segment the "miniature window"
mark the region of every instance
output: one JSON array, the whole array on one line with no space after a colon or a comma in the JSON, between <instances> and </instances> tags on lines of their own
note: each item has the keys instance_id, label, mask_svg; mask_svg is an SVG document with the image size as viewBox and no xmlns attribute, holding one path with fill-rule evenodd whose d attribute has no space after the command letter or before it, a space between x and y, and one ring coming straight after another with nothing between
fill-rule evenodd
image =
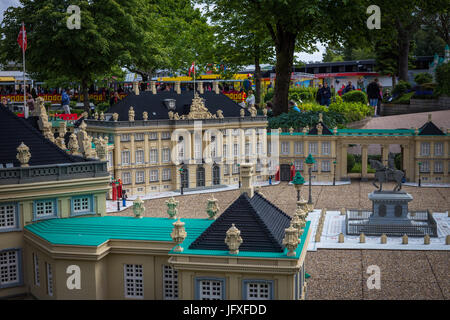
<instances>
[{"instance_id":1,"label":"miniature window","mask_svg":"<svg viewBox=\"0 0 450 320\"><path fill-rule=\"evenodd\" d=\"M144 151L142 150L138 150L135 152L136 160L136 164L143 164L144 162Z\"/></svg>"},{"instance_id":2,"label":"miniature window","mask_svg":"<svg viewBox=\"0 0 450 320\"><path fill-rule=\"evenodd\" d=\"M429 161L422 161L420 167L420 172L426 173L430 171Z\"/></svg>"},{"instance_id":3,"label":"miniature window","mask_svg":"<svg viewBox=\"0 0 450 320\"><path fill-rule=\"evenodd\" d=\"M321 164L322 166L321 171L326 172L330 172L330 161L328 160L324 160L324 162L323 160Z\"/></svg>"},{"instance_id":4,"label":"miniature window","mask_svg":"<svg viewBox=\"0 0 450 320\"><path fill-rule=\"evenodd\" d=\"M239 172L239 166L235 163L234 165L233 163L232 169L232 173L234 174L238 174Z\"/></svg>"},{"instance_id":5,"label":"miniature window","mask_svg":"<svg viewBox=\"0 0 450 320\"><path fill-rule=\"evenodd\" d=\"M136 133L135 136L135 141L143 141L144 139L144 133Z\"/></svg>"},{"instance_id":6,"label":"miniature window","mask_svg":"<svg viewBox=\"0 0 450 320\"><path fill-rule=\"evenodd\" d=\"M322 142L322 153L323 155L327 155L330 154L330 142Z\"/></svg>"},{"instance_id":7,"label":"miniature window","mask_svg":"<svg viewBox=\"0 0 450 320\"><path fill-rule=\"evenodd\" d=\"M256 166L255 171L257 172L261 172L262 168L262 165L260 160L258 159L255 168Z\"/></svg>"},{"instance_id":8,"label":"miniature window","mask_svg":"<svg viewBox=\"0 0 450 320\"><path fill-rule=\"evenodd\" d=\"M150 182L154 182L158 181L158 175L159 171L157 170L151 170L150 173Z\"/></svg>"},{"instance_id":9,"label":"miniature window","mask_svg":"<svg viewBox=\"0 0 450 320\"><path fill-rule=\"evenodd\" d=\"M143 275L143 265L124 264L124 273L125 295L126 298L143 298L144 294Z\"/></svg>"},{"instance_id":10,"label":"miniature window","mask_svg":"<svg viewBox=\"0 0 450 320\"><path fill-rule=\"evenodd\" d=\"M21 280L20 275L19 254L19 250L6 250L1 252L0 253L0 288L12 286L20 284Z\"/></svg>"},{"instance_id":11,"label":"miniature window","mask_svg":"<svg viewBox=\"0 0 450 320\"><path fill-rule=\"evenodd\" d=\"M18 218L17 205L15 204L1 204L0 207L0 231L8 230L10 229L14 229L18 227Z\"/></svg>"},{"instance_id":12,"label":"miniature window","mask_svg":"<svg viewBox=\"0 0 450 320\"><path fill-rule=\"evenodd\" d=\"M304 143L302 142L295 142L294 147L294 153L297 154L303 154L303 149Z\"/></svg>"},{"instance_id":13,"label":"miniature window","mask_svg":"<svg viewBox=\"0 0 450 320\"><path fill-rule=\"evenodd\" d=\"M35 220L45 218L57 217L57 209L56 200L54 199L50 199L46 200L39 200L34 202L34 218Z\"/></svg>"},{"instance_id":14,"label":"miniature window","mask_svg":"<svg viewBox=\"0 0 450 320\"><path fill-rule=\"evenodd\" d=\"M143 171L137 171L136 174L136 183L144 183L145 181L145 172Z\"/></svg>"},{"instance_id":15,"label":"miniature window","mask_svg":"<svg viewBox=\"0 0 450 320\"><path fill-rule=\"evenodd\" d=\"M47 281L47 293L49 296L53 296L53 281L52 268L51 264L46 263Z\"/></svg>"},{"instance_id":16,"label":"miniature window","mask_svg":"<svg viewBox=\"0 0 450 320\"><path fill-rule=\"evenodd\" d=\"M162 177L163 181L167 181L171 179L171 169L163 169L162 172Z\"/></svg>"},{"instance_id":17,"label":"miniature window","mask_svg":"<svg viewBox=\"0 0 450 320\"><path fill-rule=\"evenodd\" d=\"M246 156L250 156L250 153L251 147L250 143L245 143L245 154Z\"/></svg>"},{"instance_id":18,"label":"miniature window","mask_svg":"<svg viewBox=\"0 0 450 320\"><path fill-rule=\"evenodd\" d=\"M131 184L131 176L129 172L126 172L122 173L122 182L124 185L129 184Z\"/></svg>"},{"instance_id":19,"label":"miniature window","mask_svg":"<svg viewBox=\"0 0 450 320\"><path fill-rule=\"evenodd\" d=\"M121 134L120 139L121 142L125 142L130 141L130 134Z\"/></svg>"},{"instance_id":20,"label":"miniature window","mask_svg":"<svg viewBox=\"0 0 450 320\"><path fill-rule=\"evenodd\" d=\"M72 201L72 214L78 214L93 213L93 206L92 201L93 203L92 196L90 195L87 195L83 196L78 196L71 199Z\"/></svg>"},{"instance_id":21,"label":"miniature window","mask_svg":"<svg viewBox=\"0 0 450 320\"><path fill-rule=\"evenodd\" d=\"M287 142L282 142L281 145L281 154L288 154L290 153L289 148L289 144L291 143Z\"/></svg>"},{"instance_id":22,"label":"miniature window","mask_svg":"<svg viewBox=\"0 0 450 320\"><path fill-rule=\"evenodd\" d=\"M234 157L238 157L239 155L239 146L238 144L234 144L233 147L233 155Z\"/></svg>"},{"instance_id":23,"label":"miniature window","mask_svg":"<svg viewBox=\"0 0 450 320\"><path fill-rule=\"evenodd\" d=\"M318 170L318 162L317 161L313 164L312 169L313 172L317 172Z\"/></svg>"},{"instance_id":24,"label":"miniature window","mask_svg":"<svg viewBox=\"0 0 450 320\"><path fill-rule=\"evenodd\" d=\"M224 171L224 175L228 175L229 173L229 165L225 164L223 165Z\"/></svg>"},{"instance_id":25,"label":"miniature window","mask_svg":"<svg viewBox=\"0 0 450 320\"><path fill-rule=\"evenodd\" d=\"M108 167L113 167L113 154L112 152L108 152L107 157Z\"/></svg>"},{"instance_id":26,"label":"miniature window","mask_svg":"<svg viewBox=\"0 0 450 320\"><path fill-rule=\"evenodd\" d=\"M36 286L40 286L40 281L39 264L38 255L35 253L33 253L33 257L34 271L34 283Z\"/></svg>"},{"instance_id":27,"label":"miniature window","mask_svg":"<svg viewBox=\"0 0 450 320\"><path fill-rule=\"evenodd\" d=\"M150 163L157 163L158 161L158 150L156 149L151 149L150 152Z\"/></svg>"},{"instance_id":28,"label":"miniature window","mask_svg":"<svg viewBox=\"0 0 450 320\"><path fill-rule=\"evenodd\" d=\"M161 139L170 139L171 137L171 132L169 131L164 131L166 132L162 132L161 135Z\"/></svg>"},{"instance_id":29,"label":"miniature window","mask_svg":"<svg viewBox=\"0 0 450 320\"><path fill-rule=\"evenodd\" d=\"M156 132L149 132L149 140L158 140L158 133Z\"/></svg>"},{"instance_id":30,"label":"miniature window","mask_svg":"<svg viewBox=\"0 0 450 320\"><path fill-rule=\"evenodd\" d=\"M229 145L225 144L223 146L223 157L225 160L228 156L228 146Z\"/></svg>"},{"instance_id":31,"label":"miniature window","mask_svg":"<svg viewBox=\"0 0 450 320\"><path fill-rule=\"evenodd\" d=\"M202 143L200 139L200 141L196 139L195 141L194 150L195 159L202 159Z\"/></svg>"},{"instance_id":32,"label":"miniature window","mask_svg":"<svg viewBox=\"0 0 450 320\"><path fill-rule=\"evenodd\" d=\"M443 154L443 143L438 143L437 141L434 145L434 152L435 156L442 156Z\"/></svg>"},{"instance_id":33,"label":"miniature window","mask_svg":"<svg viewBox=\"0 0 450 320\"><path fill-rule=\"evenodd\" d=\"M167 300L174 300L178 299L178 271L173 269L171 266L164 265L163 268L163 281L164 299Z\"/></svg>"},{"instance_id":34,"label":"miniature window","mask_svg":"<svg viewBox=\"0 0 450 320\"><path fill-rule=\"evenodd\" d=\"M429 156L430 154L430 143L426 142L423 142L422 144L421 142L420 153L423 156Z\"/></svg>"},{"instance_id":35,"label":"miniature window","mask_svg":"<svg viewBox=\"0 0 450 320\"><path fill-rule=\"evenodd\" d=\"M128 151L122 151L121 156L122 154L122 165L129 165L130 163L130 152Z\"/></svg>"},{"instance_id":36,"label":"miniature window","mask_svg":"<svg viewBox=\"0 0 450 320\"><path fill-rule=\"evenodd\" d=\"M268 281L244 281L244 284L246 296L245 299L248 300L268 300L272 299L271 294L272 287L272 283Z\"/></svg>"},{"instance_id":37,"label":"miniature window","mask_svg":"<svg viewBox=\"0 0 450 320\"><path fill-rule=\"evenodd\" d=\"M169 162L170 160L170 149L168 148L164 148L162 151L162 162Z\"/></svg>"},{"instance_id":38,"label":"miniature window","mask_svg":"<svg viewBox=\"0 0 450 320\"><path fill-rule=\"evenodd\" d=\"M302 171L303 169L303 160L295 160L294 163L296 172L297 170Z\"/></svg>"},{"instance_id":39,"label":"miniature window","mask_svg":"<svg viewBox=\"0 0 450 320\"><path fill-rule=\"evenodd\" d=\"M434 164L434 172L437 173L443 173L443 165L442 161L435 161Z\"/></svg>"},{"instance_id":40,"label":"miniature window","mask_svg":"<svg viewBox=\"0 0 450 320\"><path fill-rule=\"evenodd\" d=\"M223 298L223 280L198 280L198 296L199 300L222 300Z\"/></svg>"},{"instance_id":41,"label":"miniature window","mask_svg":"<svg viewBox=\"0 0 450 320\"><path fill-rule=\"evenodd\" d=\"M259 155L263 154L263 146L261 142L258 142L256 145L256 151L257 155Z\"/></svg>"},{"instance_id":42,"label":"miniature window","mask_svg":"<svg viewBox=\"0 0 450 320\"><path fill-rule=\"evenodd\" d=\"M313 155L317 154L318 152L317 144L318 146L317 142L310 142L309 145L309 153Z\"/></svg>"}]
</instances>

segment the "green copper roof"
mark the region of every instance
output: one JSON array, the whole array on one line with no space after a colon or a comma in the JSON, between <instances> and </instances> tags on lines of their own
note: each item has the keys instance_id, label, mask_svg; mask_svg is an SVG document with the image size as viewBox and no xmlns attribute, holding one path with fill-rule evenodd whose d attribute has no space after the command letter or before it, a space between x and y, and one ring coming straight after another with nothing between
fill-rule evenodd
<instances>
[{"instance_id":1,"label":"green copper roof","mask_svg":"<svg viewBox=\"0 0 450 320\"><path fill-rule=\"evenodd\" d=\"M176 220L165 218L155 218L145 217L141 219L132 217L114 216L106 217L87 217L56 219L47 220L25 226L26 229L47 241L53 244L65 245L98 246L111 239L130 240L165 241L172 241L170 235L173 228L173 224ZM195 240L212 222L212 220L204 219L181 219L185 224L187 235L186 240Z\"/></svg>"},{"instance_id":2,"label":"green copper roof","mask_svg":"<svg viewBox=\"0 0 450 320\"><path fill-rule=\"evenodd\" d=\"M165 218L160 218L146 217L139 219L133 217L113 216L105 217L87 217L56 219L46 220L25 226L27 230L52 244L63 245L90 246L98 246L111 239L126 240L163 241L172 242L170 235L173 228L173 224L176 220ZM181 219L185 224L187 236L182 245L184 251L180 253L170 251L171 254L208 255L223 256L231 256L228 251L188 249L191 243L207 228L212 224L214 220L204 219ZM297 248L295 256L288 257L286 248L283 253L267 252L241 252L236 256L245 257L254 257L298 259L302 251L303 245L310 226L309 220L306 224L304 233L301 237L301 242Z\"/></svg>"}]
</instances>

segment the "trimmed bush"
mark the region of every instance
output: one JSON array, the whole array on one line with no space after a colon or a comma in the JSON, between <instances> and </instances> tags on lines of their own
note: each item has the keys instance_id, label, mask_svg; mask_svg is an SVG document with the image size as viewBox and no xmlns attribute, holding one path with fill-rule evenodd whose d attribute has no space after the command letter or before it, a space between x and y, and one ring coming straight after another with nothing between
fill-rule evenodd
<instances>
[{"instance_id":1,"label":"trimmed bush","mask_svg":"<svg viewBox=\"0 0 450 320\"><path fill-rule=\"evenodd\" d=\"M412 88L410 83L406 81L400 80L394 88L392 92L393 95L400 95L405 93Z\"/></svg>"},{"instance_id":2,"label":"trimmed bush","mask_svg":"<svg viewBox=\"0 0 450 320\"><path fill-rule=\"evenodd\" d=\"M415 74L414 80L417 84L422 85L426 83L431 83L433 80L433 78L431 74L427 73L420 73L416 75Z\"/></svg>"},{"instance_id":3,"label":"trimmed bush","mask_svg":"<svg viewBox=\"0 0 450 320\"><path fill-rule=\"evenodd\" d=\"M414 91L407 93L403 94L392 101L392 103L397 104L410 104L410 99L415 95L415 91Z\"/></svg>"},{"instance_id":4,"label":"trimmed bush","mask_svg":"<svg viewBox=\"0 0 450 320\"><path fill-rule=\"evenodd\" d=\"M356 102L344 102L340 103L334 102L336 103L331 103L328 109L329 111L333 111L342 115L345 119L345 123L363 120L364 118L373 114L373 108L362 103Z\"/></svg>"},{"instance_id":5,"label":"trimmed bush","mask_svg":"<svg viewBox=\"0 0 450 320\"><path fill-rule=\"evenodd\" d=\"M357 90L353 90L349 92L348 92L343 95L342 96L343 101L346 102L359 102L363 104L367 104L368 103L368 99L367 94L361 91Z\"/></svg>"}]
</instances>

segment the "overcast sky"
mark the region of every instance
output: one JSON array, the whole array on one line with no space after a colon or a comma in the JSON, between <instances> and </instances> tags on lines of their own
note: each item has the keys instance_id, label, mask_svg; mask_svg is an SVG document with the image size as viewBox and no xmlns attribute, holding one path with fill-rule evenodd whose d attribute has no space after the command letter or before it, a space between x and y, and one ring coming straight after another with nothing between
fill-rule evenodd
<instances>
[{"instance_id":1,"label":"overcast sky","mask_svg":"<svg viewBox=\"0 0 450 320\"><path fill-rule=\"evenodd\" d=\"M321 44L319 42L317 47L320 51L313 54L301 53L296 53L296 55L300 60L305 62L314 61L322 61L322 56L325 51L325 47ZM0 21L4 20L3 19L3 12L10 6L18 6L19 4L19 0L0 0Z\"/></svg>"}]
</instances>

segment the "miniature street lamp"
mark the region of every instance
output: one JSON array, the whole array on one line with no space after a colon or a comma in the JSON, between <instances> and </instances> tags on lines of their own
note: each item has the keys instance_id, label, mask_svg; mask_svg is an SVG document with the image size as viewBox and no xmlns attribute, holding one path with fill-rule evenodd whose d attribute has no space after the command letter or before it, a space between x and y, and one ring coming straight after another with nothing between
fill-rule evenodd
<instances>
[{"instance_id":1,"label":"miniature street lamp","mask_svg":"<svg viewBox=\"0 0 450 320\"><path fill-rule=\"evenodd\" d=\"M422 163L423 162L418 162L419 169L418 174L419 172L419 177L418 186L421 187L421 180L420 171Z\"/></svg>"},{"instance_id":2,"label":"miniature street lamp","mask_svg":"<svg viewBox=\"0 0 450 320\"><path fill-rule=\"evenodd\" d=\"M334 168L333 182L333 186L335 186L336 178L336 163L338 162L334 161L333 160Z\"/></svg>"},{"instance_id":3,"label":"miniature street lamp","mask_svg":"<svg viewBox=\"0 0 450 320\"><path fill-rule=\"evenodd\" d=\"M237 164L238 168L239 180L239 190L241 187L241 183L240 168L240 164Z\"/></svg>"},{"instance_id":4,"label":"miniature street lamp","mask_svg":"<svg viewBox=\"0 0 450 320\"><path fill-rule=\"evenodd\" d=\"M301 188L305 182L305 181L301 174L299 170L297 170L295 175L292 181L292 183L294 186L297 192L297 201L300 201L300 192Z\"/></svg>"},{"instance_id":5,"label":"miniature street lamp","mask_svg":"<svg viewBox=\"0 0 450 320\"><path fill-rule=\"evenodd\" d=\"M180 175L180 182L181 186L180 187L180 192L182 196L183 194L183 177L184 169L182 168L179 169Z\"/></svg>"},{"instance_id":6,"label":"miniature street lamp","mask_svg":"<svg viewBox=\"0 0 450 320\"><path fill-rule=\"evenodd\" d=\"M308 165L309 179L309 194L308 205L312 205L312 187L311 189L312 183L312 167L315 162L316 164L316 161L310 153L304 162Z\"/></svg>"}]
</instances>

